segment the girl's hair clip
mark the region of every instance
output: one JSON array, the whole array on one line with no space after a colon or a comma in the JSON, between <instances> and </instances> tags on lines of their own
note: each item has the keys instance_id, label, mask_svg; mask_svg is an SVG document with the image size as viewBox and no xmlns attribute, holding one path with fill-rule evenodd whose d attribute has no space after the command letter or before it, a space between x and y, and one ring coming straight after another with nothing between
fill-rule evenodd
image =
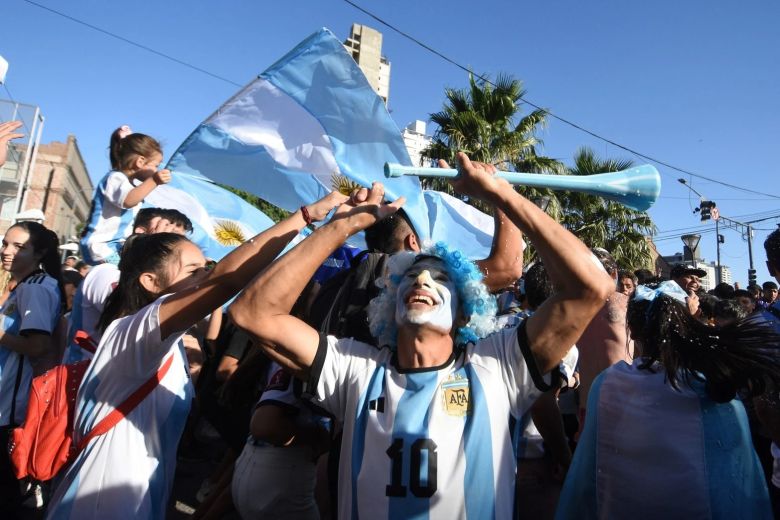
<instances>
[{"instance_id":1,"label":"girl's hair clip","mask_svg":"<svg viewBox=\"0 0 780 520\"><path fill-rule=\"evenodd\" d=\"M122 125L119 130L119 134L118 134L121 139L125 138L133 133L132 129L127 125Z\"/></svg>"}]
</instances>

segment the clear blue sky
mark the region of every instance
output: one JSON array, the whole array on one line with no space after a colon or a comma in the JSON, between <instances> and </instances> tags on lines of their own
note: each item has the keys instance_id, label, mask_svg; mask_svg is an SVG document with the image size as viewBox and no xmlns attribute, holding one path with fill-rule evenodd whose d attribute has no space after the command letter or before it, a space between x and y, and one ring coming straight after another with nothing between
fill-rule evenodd
<instances>
[{"instance_id":1,"label":"clear blue sky","mask_svg":"<svg viewBox=\"0 0 780 520\"><path fill-rule=\"evenodd\" d=\"M687 170L769 194L780 195L776 156L780 130L780 3L768 0L739 4L701 0L640 2L563 0L558 2L430 0L356 0L360 5L475 71L494 75L503 71L523 80L530 100L615 141ZM234 86L171 62L19 0L6 0L0 8L3 30L0 53L11 64L6 83L15 100L40 106L46 119L43 141L62 140L75 133L93 179L98 180L108 169L106 147L111 130L123 124L161 139L167 155L206 117L238 89ZM441 108L444 87L465 87L467 74L375 22L341 0L302 0L287 2L144 0L125 2L39 0L44 5L244 85L310 33L325 25L343 39L354 21L384 32L384 53L392 62L390 108L399 127ZM681 251L682 242L673 235L702 226L690 209L699 201L675 180L684 175L659 165L664 183L661 199L650 212L660 231L659 250L666 255ZM746 215L780 213L780 199L741 192L694 178L693 187L717 202L722 214L740 220ZM553 120L542 134L545 153L569 163L578 146L590 146L600 155L637 159L625 152ZM736 232L726 230L722 258L743 285L747 278L747 245ZM760 282L767 279L762 242L780 219L757 224L754 252ZM702 237L702 251L707 260L715 259L714 233Z\"/></svg>"}]
</instances>

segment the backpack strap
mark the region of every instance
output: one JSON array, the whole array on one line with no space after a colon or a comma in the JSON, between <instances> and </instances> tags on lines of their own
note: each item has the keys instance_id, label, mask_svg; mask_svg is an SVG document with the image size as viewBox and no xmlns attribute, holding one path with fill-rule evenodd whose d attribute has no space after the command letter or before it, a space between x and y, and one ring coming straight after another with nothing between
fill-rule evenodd
<instances>
[{"instance_id":1,"label":"backpack strap","mask_svg":"<svg viewBox=\"0 0 780 520\"><path fill-rule=\"evenodd\" d=\"M15 381L14 389L12 397L11 406L10 419L9 424L11 427L16 426L15 420L16 404L17 397L18 393L21 383L23 372L24 355L19 354L19 359Z\"/></svg>"},{"instance_id":2,"label":"backpack strap","mask_svg":"<svg viewBox=\"0 0 780 520\"><path fill-rule=\"evenodd\" d=\"M91 336L86 332L82 330L78 330L74 336L73 341L81 348L93 354L96 353L97 345Z\"/></svg>"},{"instance_id":3,"label":"backpack strap","mask_svg":"<svg viewBox=\"0 0 780 520\"><path fill-rule=\"evenodd\" d=\"M160 382L167 373L172 363L173 355L170 355L156 373L149 379L145 382L123 402L99 422L80 442L77 449L77 453L83 450L92 439L107 432L111 429L129 414L139 403L143 401Z\"/></svg>"}]
</instances>

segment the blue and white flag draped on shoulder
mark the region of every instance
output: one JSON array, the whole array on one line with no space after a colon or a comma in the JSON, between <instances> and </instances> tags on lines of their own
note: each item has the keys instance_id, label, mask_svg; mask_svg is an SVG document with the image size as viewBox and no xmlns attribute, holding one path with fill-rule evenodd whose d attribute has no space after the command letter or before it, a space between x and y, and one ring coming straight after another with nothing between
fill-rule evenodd
<instances>
[{"instance_id":1,"label":"blue and white flag draped on shoulder","mask_svg":"<svg viewBox=\"0 0 780 520\"><path fill-rule=\"evenodd\" d=\"M193 222L193 232L189 238L200 247L207 258L219 260L244 241L272 226L274 222L262 212L233 193L204 178L178 172L173 174L171 182L157 187L144 200L144 206L175 209L183 213Z\"/></svg>"},{"instance_id":2,"label":"blue and white flag draped on shoulder","mask_svg":"<svg viewBox=\"0 0 780 520\"><path fill-rule=\"evenodd\" d=\"M328 29L322 29L305 40L230 99L196 129L173 155L168 166L171 170L209 178L250 192L278 206L291 211L320 198L333 189L340 175L365 187L376 181L384 182L387 199L407 198L404 208L422 240L430 237L427 209L419 181L412 177L384 179L383 166L385 162L411 163L397 127L379 96L372 89L361 70L339 40Z\"/></svg>"}]
</instances>

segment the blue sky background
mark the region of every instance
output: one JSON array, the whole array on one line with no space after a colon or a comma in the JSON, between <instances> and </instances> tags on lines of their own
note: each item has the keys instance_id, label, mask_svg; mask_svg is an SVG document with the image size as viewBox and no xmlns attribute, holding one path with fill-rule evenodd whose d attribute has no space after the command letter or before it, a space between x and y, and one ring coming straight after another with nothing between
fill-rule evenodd
<instances>
[{"instance_id":1,"label":"blue sky background","mask_svg":"<svg viewBox=\"0 0 780 520\"><path fill-rule=\"evenodd\" d=\"M780 116L780 4L767 0L739 4L698 0L641 2L563 0L558 2L431 0L356 0L360 5L473 70L494 76L502 71L523 80L530 100L605 137L676 166L766 194L754 195L693 178L692 186L717 203L723 215L742 220L780 213L780 179L776 172ZM6 85L16 101L39 105L46 119L42 141L64 140L68 134L75 134L94 181L108 170L106 143L113 129L123 124L162 140L167 157L204 118L235 92L237 87L77 24L21 0L6 0L0 8L3 29L0 53L10 64ZM42 4L243 85L311 33L324 25L344 39L354 21L374 27L384 33L384 53L392 63L390 110L399 127L441 109L444 87L465 87L467 74L356 10L342 0L303 0L282 2L225 0L218 2L172 0L123 2L38 0ZM707 261L715 258L714 223L701 223L691 210L699 200L675 180L685 175L659 165L664 184L660 200L650 212L659 229L658 249L665 255L681 251L680 233L704 229L701 250ZM553 119L543 133L544 153L569 163L578 146L591 146L599 155L642 160ZM736 281L747 282L747 246L736 231L726 230L721 262L730 266ZM753 249L760 282L768 279L761 243L779 219L758 223ZM0 99L9 95L0 88Z\"/></svg>"}]
</instances>

